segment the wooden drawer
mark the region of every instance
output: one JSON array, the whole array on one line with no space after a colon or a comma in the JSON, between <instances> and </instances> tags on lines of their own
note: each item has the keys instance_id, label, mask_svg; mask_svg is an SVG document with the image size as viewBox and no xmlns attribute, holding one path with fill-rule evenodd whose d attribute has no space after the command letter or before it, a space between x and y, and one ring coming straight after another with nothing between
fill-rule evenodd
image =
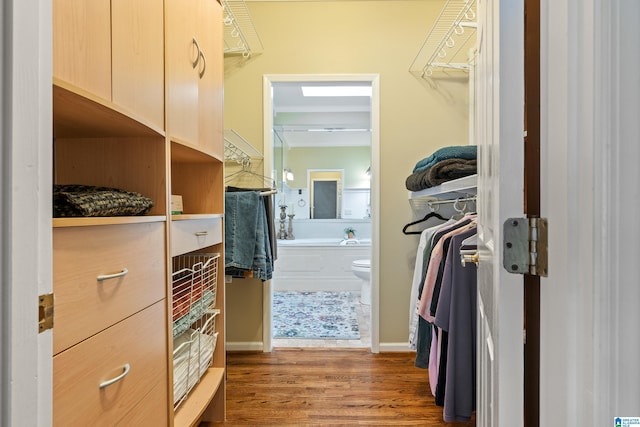
<instances>
[{"instance_id":1,"label":"wooden drawer","mask_svg":"<svg viewBox=\"0 0 640 427\"><path fill-rule=\"evenodd\" d=\"M167 393L167 383L158 383L144 398L115 425L124 427L135 426L144 426L163 427L169 425L169 409Z\"/></svg>"},{"instance_id":2,"label":"wooden drawer","mask_svg":"<svg viewBox=\"0 0 640 427\"><path fill-rule=\"evenodd\" d=\"M166 326L165 302L161 301L96 335L53 357L53 426L112 426L122 419L148 395L157 386L168 388ZM127 363L130 367L128 374L118 381L101 388L101 383L115 378L124 373L124 368ZM166 411L168 398L166 390L157 404L157 411Z\"/></svg>"},{"instance_id":3,"label":"wooden drawer","mask_svg":"<svg viewBox=\"0 0 640 427\"><path fill-rule=\"evenodd\" d=\"M171 255L175 256L193 251L217 244L222 242L222 218L212 218L208 219L201 219L172 221L171 228Z\"/></svg>"},{"instance_id":4,"label":"wooden drawer","mask_svg":"<svg viewBox=\"0 0 640 427\"><path fill-rule=\"evenodd\" d=\"M166 293L165 245L164 222L150 223L79 227L55 228L53 232L53 262L55 306L54 319L54 355L154 303L164 298ZM127 273L121 277L101 280L100 276L122 272L126 269Z\"/></svg>"}]
</instances>

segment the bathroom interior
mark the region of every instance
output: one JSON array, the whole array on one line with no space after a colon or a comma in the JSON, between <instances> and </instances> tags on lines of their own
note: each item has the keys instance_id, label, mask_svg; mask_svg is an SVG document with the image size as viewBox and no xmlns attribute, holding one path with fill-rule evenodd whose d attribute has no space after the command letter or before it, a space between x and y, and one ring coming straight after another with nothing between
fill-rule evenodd
<instances>
[{"instance_id":1,"label":"bathroom interior","mask_svg":"<svg viewBox=\"0 0 640 427\"><path fill-rule=\"evenodd\" d=\"M278 191L275 197L275 219L278 250L272 282L273 292L302 292L306 293L325 292L349 293L349 303L354 305L358 320L358 339L305 338L277 335L275 328L272 337L273 347L370 347L370 325L371 285L370 281L371 233L371 82L333 81L299 81L273 82L273 168L271 173ZM278 316L279 304L272 304L273 316ZM304 95L315 90L320 96ZM326 96L333 90L336 96Z\"/></svg>"}]
</instances>

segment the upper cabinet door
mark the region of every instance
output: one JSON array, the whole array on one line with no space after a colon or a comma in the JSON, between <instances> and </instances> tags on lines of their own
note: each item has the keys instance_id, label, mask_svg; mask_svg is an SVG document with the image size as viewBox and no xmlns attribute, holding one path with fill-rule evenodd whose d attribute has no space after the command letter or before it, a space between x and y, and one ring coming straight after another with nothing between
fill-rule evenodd
<instances>
[{"instance_id":1,"label":"upper cabinet door","mask_svg":"<svg viewBox=\"0 0 640 427\"><path fill-rule=\"evenodd\" d=\"M199 70L201 67L201 44L196 29L199 22L198 0L168 0L166 6L166 48L167 95L167 131L172 139L196 145L198 140L198 113Z\"/></svg>"},{"instance_id":2,"label":"upper cabinet door","mask_svg":"<svg viewBox=\"0 0 640 427\"><path fill-rule=\"evenodd\" d=\"M53 43L54 47L53 64L53 76L107 100L111 100L111 39L110 0L53 0Z\"/></svg>"},{"instance_id":3,"label":"upper cabinet door","mask_svg":"<svg viewBox=\"0 0 640 427\"><path fill-rule=\"evenodd\" d=\"M112 29L112 90L113 102L131 112L135 112L138 117L159 129L164 129L164 6L162 0L111 0Z\"/></svg>"},{"instance_id":4,"label":"upper cabinet door","mask_svg":"<svg viewBox=\"0 0 640 427\"><path fill-rule=\"evenodd\" d=\"M216 0L200 0L200 23L198 29L199 33L198 37L202 42L203 55L205 59L204 64L207 68L201 68L200 72L199 97L199 107L200 117L206 119L199 122L199 145L209 153L222 160L224 156L223 107L223 81L224 77L223 56L223 46L222 7Z\"/></svg>"}]
</instances>

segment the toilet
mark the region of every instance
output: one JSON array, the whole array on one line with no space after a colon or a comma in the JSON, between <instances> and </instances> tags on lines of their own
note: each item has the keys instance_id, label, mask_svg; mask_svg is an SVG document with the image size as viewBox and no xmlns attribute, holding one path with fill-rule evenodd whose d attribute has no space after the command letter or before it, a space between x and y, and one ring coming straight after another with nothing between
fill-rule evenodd
<instances>
[{"instance_id":1,"label":"toilet","mask_svg":"<svg viewBox=\"0 0 640 427\"><path fill-rule=\"evenodd\" d=\"M352 262L352 270L355 276L361 279L362 283L360 300L362 304L367 305L371 305L371 283L370 278L371 264L370 259L360 259Z\"/></svg>"}]
</instances>

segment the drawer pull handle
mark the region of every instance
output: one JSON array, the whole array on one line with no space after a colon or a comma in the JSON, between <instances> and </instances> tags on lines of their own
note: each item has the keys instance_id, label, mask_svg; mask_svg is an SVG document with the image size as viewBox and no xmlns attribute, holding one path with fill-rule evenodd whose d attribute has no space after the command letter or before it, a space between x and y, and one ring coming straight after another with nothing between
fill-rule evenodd
<instances>
[{"instance_id":1,"label":"drawer pull handle","mask_svg":"<svg viewBox=\"0 0 640 427\"><path fill-rule=\"evenodd\" d=\"M208 231L200 231L195 233L196 236L206 236L208 235Z\"/></svg>"},{"instance_id":2,"label":"drawer pull handle","mask_svg":"<svg viewBox=\"0 0 640 427\"><path fill-rule=\"evenodd\" d=\"M124 366L123 372L119 375L118 376L100 383L99 388L102 389L107 387L123 379L130 371L130 364L126 363Z\"/></svg>"},{"instance_id":3,"label":"drawer pull handle","mask_svg":"<svg viewBox=\"0 0 640 427\"><path fill-rule=\"evenodd\" d=\"M128 274L128 270L129 269L125 268L120 272L112 274L101 275L97 276L97 280L100 281L122 277Z\"/></svg>"}]
</instances>

